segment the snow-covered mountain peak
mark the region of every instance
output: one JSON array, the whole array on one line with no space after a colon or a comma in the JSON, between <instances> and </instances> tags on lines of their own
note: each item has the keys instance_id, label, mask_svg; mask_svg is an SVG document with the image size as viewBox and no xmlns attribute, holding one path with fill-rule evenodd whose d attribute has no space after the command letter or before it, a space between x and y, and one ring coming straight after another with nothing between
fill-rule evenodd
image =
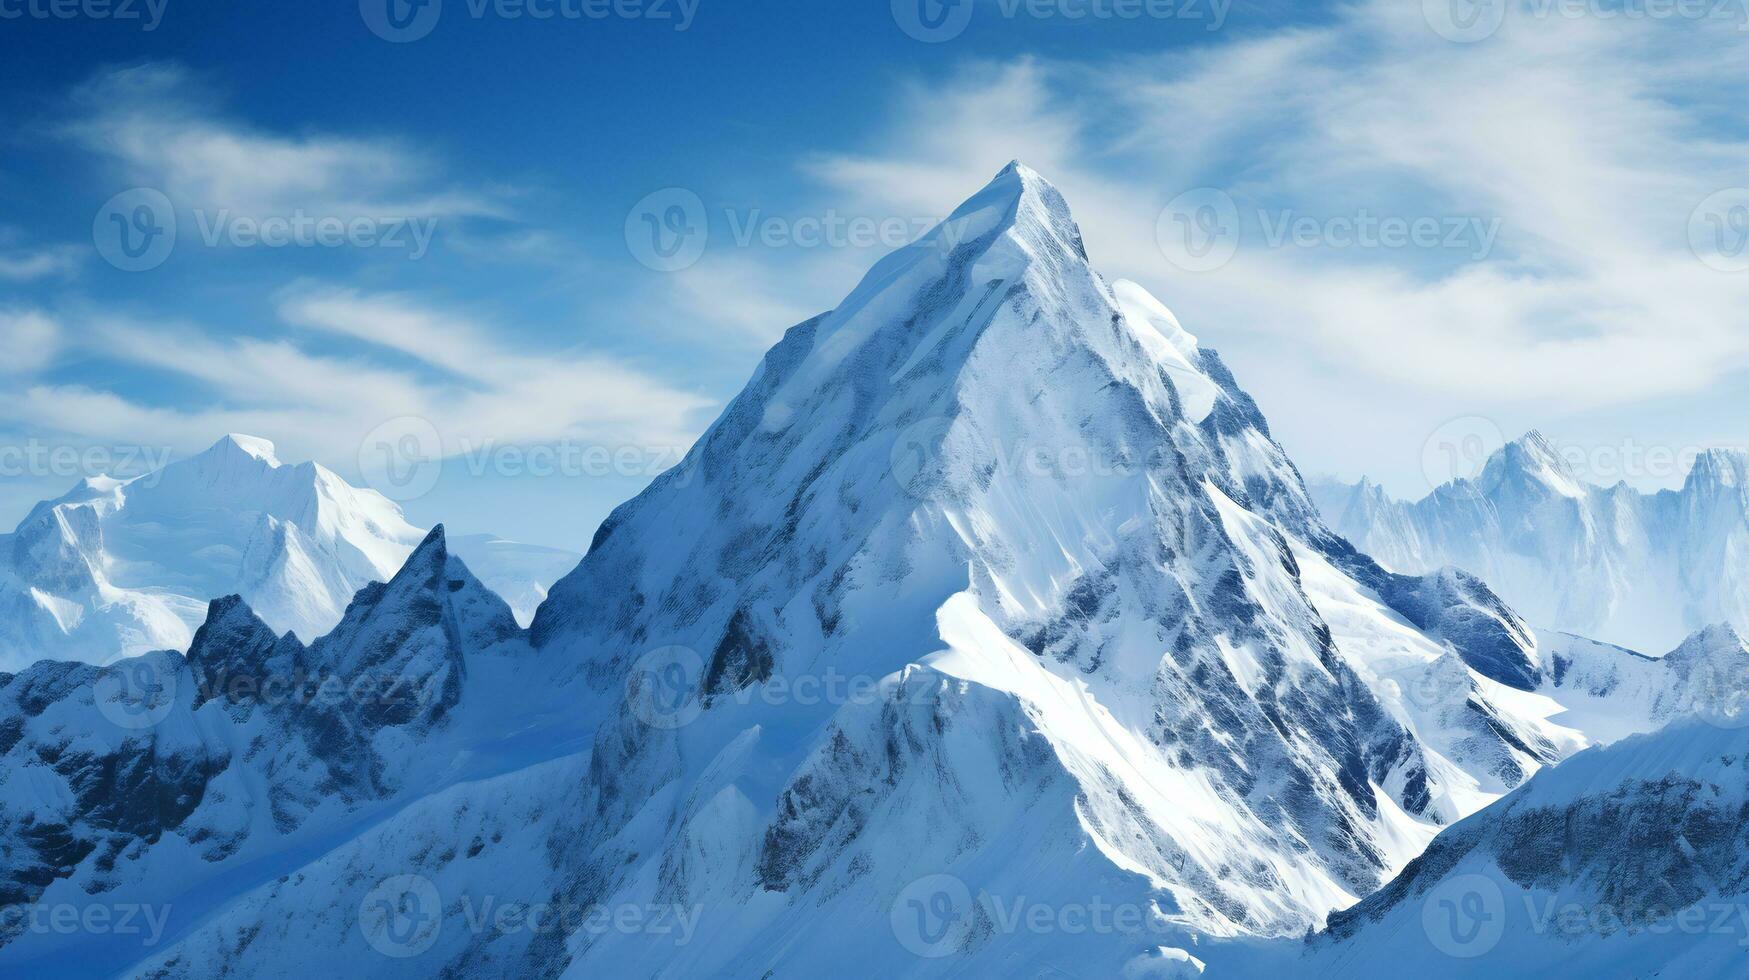
<instances>
[{"instance_id":1,"label":"snow-covered mountain peak","mask_svg":"<svg viewBox=\"0 0 1749 980\"><path fill-rule=\"evenodd\" d=\"M263 438L237 433L231 433L223 437L210 448L195 458L207 457L222 458L240 455L255 459L275 467L282 465L277 457L275 443Z\"/></svg>"},{"instance_id":2,"label":"snow-covered mountain peak","mask_svg":"<svg viewBox=\"0 0 1749 980\"><path fill-rule=\"evenodd\" d=\"M1749 489L1749 450L1735 449L1710 449L1698 455L1685 483L1686 489Z\"/></svg>"},{"instance_id":3,"label":"snow-covered mountain peak","mask_svg":"<svg viewBox=\"0 0 1749 980\"><path fill-rule=\"evenodd\" d=\"M1586 496L1586 486L1556 446L1540 431L1532 430L1520 438L1505 445L1491 457L1484 468L1480 482L1490 492L1531 492L1546 490L1565 497L1575 498Z\"/></svg>"},{"instance_id":4,"label":"snow-covered mountain peak","mask_svg":"<svg viewBox=\"0 0 1749 980\"><path fill-rule=\"evenodd\" d=\"M1067 803L1034 812L1052 842L1082 841L1045 862L1145 869L1165 915L1216 932L1296 932L1372 887L1440 823L1463 815L1561 753L1535 722L1493 710L1481 685L1537 683L1529 636L1480 584L1453 576L1426 584L1391 577L1332 537L1316 517L1298 474L1231 373L1140 286L1111 287L1089 264L1067 205L1045 181L1017 167L998 176L928 237L883 259L838 308L792 328L682 464L611 515L579 568L555 587L530 630L543 662L569 665L606 723L594 746L601 799L711 799L729 784L748 801L779 801L762 837L757 824L735 832L760 878L701 876L673 885L736 903L753 887L788 892L787 904L891 902L873 890L949 867L982 874L962 843L1001 837L974 814L1001 811L990 758L922 741L931 729L888 700L941 689L982 713L968 732L1037 732L998 749L1030 757L1020 770ZM704 818L683 808L630 826L601 822L588 878L628 888L693 861L638 833ZM1420 671L1453 648L1446 686L1471 692L1415 734L1415 708L1385 674ZM769 685L807 683L828 675L867 680L874 705L762 698ZM650 724L650 697L628 697L628 678L652 678L694 696L681 727ZM933 815L927 832L897 834L872 811ZM872 748L911 743L889 779ZM695 766L733 744L748 746L704 777ZM725 973L711 952L688 967ZM1372 650L1379 633L1414 638ZM942 787L966 788L943 808Z\"/></svg>"},{"instance_id":5,"label":"snow-covered mountain peak","mask_svg":"<svg viewBox=\"0 0 1749 980\"><path fill-rule=\"evenodd\" d=\"M479 581L461 560L450 553L442 524L430 531L396 574L385 583L370 583L355 596L335 630L312 645L312 659L344 676L430 676L435 659L445 659L459 672L466 652L487 650L520 634L520 629L508 605Z\"/></svg>"}]
</instances>

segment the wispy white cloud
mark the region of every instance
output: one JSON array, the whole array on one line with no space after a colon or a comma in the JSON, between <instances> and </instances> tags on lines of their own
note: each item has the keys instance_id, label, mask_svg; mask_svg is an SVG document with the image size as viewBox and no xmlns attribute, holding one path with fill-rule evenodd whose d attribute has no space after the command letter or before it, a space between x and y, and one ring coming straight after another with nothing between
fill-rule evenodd
<instances>
[{"instance_id":1,"label":"wispy white cloud","mask_svg":"<svg viewBox=\"0 0 1749 980\"><path fill-rule=\"evenodd\" d=\"M62 328L56 320L43 311L26 308L11 309L0 307L0 351L5 351L5 356L0 358L0 374L29 375L39 371L53 361L61 345Z\"/></svg>"},{"instance_id":2,"label":"wispy white cloud","mask_svg":"<svg viewBox=\"0 0 1749 980\"><path fill-rule=\"evenodd\" d=\"M156 62L102 73L83 84L72 94L72 115L62 127L63 134L110 161L126 182L161 189L180 205L253 218L300 212L321 216L391 218L502 215L501 193L449 184L428 153L391 139L322 134L293 136L262 130L227 115L200 79L178 64Z\"/></svg>"},{"instance_id":3,"label":"wispy white cloud","mask_svg":"<svg viewBox=\"0 0 1749 980\"><path fill-rule=\"evenodd\" d=\"M91 441L199 449L224 432L240 431L272 437L294 458L318 458L343 468L356 458L365 437L386 422L410 416L430 422L440 435L445 453L459 455L496 447L570 441L585 445L660 449L671 458L695 439L713 403L630 364L596 355L512 348L487 326L431 309L403 296L306 285L286 293L279 307L288 324L327 336L342 335L370 346L366 352L342 355L291 339L221 338L193 325L94 317L78 331L91 352L188 380L175 404L155 404L80 385L31 385L0 392L0 424Z\"/></svg>"},{"instance_id":4,"label":"wispy white cloud","mask_svg":"<svg viewBox=\"0 0 1749 980\"><path fill-rule=\"evenodd\" d=\"M85 259L87 250L73 245L39 247L0 251L0 280L16 283L27 283L45 279L64 278L74 274Z\"/></svg>"}]
</instances>

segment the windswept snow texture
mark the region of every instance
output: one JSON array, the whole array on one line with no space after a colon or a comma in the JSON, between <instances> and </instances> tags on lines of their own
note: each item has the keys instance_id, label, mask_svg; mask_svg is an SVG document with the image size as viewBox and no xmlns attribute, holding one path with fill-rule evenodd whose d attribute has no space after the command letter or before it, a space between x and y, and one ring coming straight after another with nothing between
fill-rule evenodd
<instances>
[{"instance_id":1,"label":"windswept snow texture","mask_svg":"<svg viewBox=\"0 0 1749 980\"><path fill-rule=\"evenodd\" d=\"M408 524L397 505L373 491L356 489L316 463L282 464L267 440L232 434L202 453L131 481L89 478L64 497L39 504L11 535L0 535L0 669L18 670L44 658L105 663L159 649L186 650L211 598L242 595L275 631L291 631L307 641L332 630L353 594L368 583L389 578L426 533ZM456 546L527 623L551 583L575 566L578 556L558 549L530 547L482 536L457 539Z\"/></svg>"},{"instance_id":2,"label":"windswept snow texture","mask_svg":"<svg viewBox=\"0 0 1749 980\"><path fill-rule=\"evenodd\" d=\"M1387 572L1323 526L1298 474L1226 367L1141 288L1097 276L1062 196L1038 175L1015 163L924 239L884 259L837 309L793 328L684 462L610 517L579 566L555 586L525 633L434 533L388 584L364 587L332 634L309 645L275 634L236 600L216 603L187 660L156 654L146 675L176 678L167 714L141 731L130 666L41 665L0 685L7 783L0 785L0 846L29 859L6 884L19 903L165 902L173 910L159 942L120 936L78 943L23 927L0 952L0 967L147 977L480 976L646 977L981 976L1197 977L1213 953L1300 957L1302 936L1387 883L1441 832L1570 754L1702 705L1732 704L1719 679L1743 650L1727 630L1704 634L1664 661L1532 629L1478 579L1455 571L1421 579ZM200 679L253 666L279 673L411 677L422 694L409 704L214 697Z\"/></svg>"},{"instance_id":3,"label":"windswept snow texture","mask_svg":"<svg viewBox=\"0 0 1749 980\"><path fill-rule=\"evenodd\" d=\"M1536 777L1498 804L1447 830L1388 887L1331 919L1329 928L1295 951L1275 949L1210 952L1211 975L1329 977L1404 976L1426 978L1581 976L1619 978L1729 978L1749 972L1749 836L1743 817L1749 802L1749 715L1688 721L1581 755Z\"/></svg>"},{"instance_id":4,"label":"windswept snow texture","mask_svg":"<svg viewBox=\"0 0 1749 980\"><path fill-rule=\"evenodd\" d=\"M1749 452L1717 450L1700 455L1681 490L1642 494L1623 484L1607 489L1585 484L1544 436L1534 432L1494 454L1477 479L1455 482L1414 503L1393 500L1376 484L1315 483L1313 494L1330 526L1387 567L1410 574L1427 574L1447 565L1461 568L1483 579L1525 617L1539 625L1647 651L1666 650L1697 629L1725 622L1749 632Z\"/></svg>"}]
</instances>

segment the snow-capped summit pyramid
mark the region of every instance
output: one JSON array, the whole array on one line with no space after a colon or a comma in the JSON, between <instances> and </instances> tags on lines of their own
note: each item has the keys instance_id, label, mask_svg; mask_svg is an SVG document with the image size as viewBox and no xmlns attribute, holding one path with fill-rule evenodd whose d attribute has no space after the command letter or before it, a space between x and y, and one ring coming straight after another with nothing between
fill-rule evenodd
<instances>
[{"instance_id":1,"label":"snow-capped summit pyramid","mask_svg":"<svg viewBox=\"0 0 1749 980\"><path fill-rule=\"evenodd\" d=\"M1470 659L1524 689L1537 684L1533 637L1479 582L1420 583L1385 574L1323 528L1296 472L1224 365L1136 284L1108 285L1092 268L1064 198L1039 175L1016 163L919 241L879 262L837 309L793 328L683 463L609 518L579 569L556 586L531 627L543 658L571 664L609 721L597 737L591 787L599 821L567 850L585 887L566 896L584 902L645 901L651 889L700 901L720 941L683 950L673 970L759 976L761 949L784 949L789 967L894 953L892 935L860 920L930 874L948 874L989 895L1117 894L1181 929L1218 933L1300 931L1382 882L1443 822L1465 814L1578 743L1572 734L1492 707ZM1420 716L1385 671L1429 672L1451 652L1452 682L1469 691L1437 722ZM651 954L609 935L570 952L572 970L651 970ZM836 677L864 681L866 704L773 697L772 690ZM693 693L682 713L650 724L652 694L634 677ZM966 955L1022 956L1023 937L963 936ZM1114 951L1053 939L1049 956L1109 963ZM723 859L709 864L686 851L703 836Z\"/></svg>"},{"instance_id":2,"label":"snow-capped summit pyramid","mask_svg":"<svg viewBox=\"0 0 1749 980\"><path fill-rule=\"evenodd\" d=\"M389 579L426 534L408 522L396 504L372 490L356 488L318 463L281 463L272 442L232 433L206 450L133 480L89 478L60 499L39 504L12 535L0 535L0 668L20 667L39 659L78 659L99 663L158 649L186 649L210 599L235 593L248 600L254 612L280 632L292 631L308 642L335 627L353 594L370 582ZM533 549L476 536L459 542L492 583L524 604L527 618L551 582L575 564L576 556L557 549Z\"/></svg>"},{"instance_id":3,"label":"snow-capped summit pyramid","mask_svg":"<svg viewBox=\"0 0 1749 980\"><path fill-rule=\"evenodd\" d=\"M1534 431L1494 453L1475 480L1450 483L1414 503L1393 500L1373 485L1318 484L1312 489L1324 515L1338 532L1388 567L1411 575L1454 565L1480 577L1535 624L1652 652L1669 649L1693 631L1723 621L1749 631L1749 567L1740 558L1749 551L1749 452L1710 449L1697 457L1681 490L1644 494L1622 483L1606 488L1586 483L1551 440Z\"/></svg>"}]
</instances>

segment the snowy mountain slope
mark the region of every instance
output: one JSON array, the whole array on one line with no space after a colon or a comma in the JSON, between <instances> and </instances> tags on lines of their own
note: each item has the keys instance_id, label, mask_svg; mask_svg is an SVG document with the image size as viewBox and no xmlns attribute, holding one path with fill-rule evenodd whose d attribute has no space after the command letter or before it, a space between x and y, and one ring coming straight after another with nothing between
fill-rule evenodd
<instances>
[{"instance_id":1,"label":"snowy mountain slope","mask_svg":"<svg viewBox=\"0 0 1749 980\"><path fill-rule=\"evenodd\" d=\"M1062 197L1035 173L1014 164L927 237L880 262L838 309L792 329L680 468L613 513L578 568L553 588L524 639L468 584L461 606L418 554L389 587L367 587L336 634L308 648L339 674L412 671L438 699L415 712L355 712L310 754L359 775L358 745L383 755L383 778L354 778L361 804L317 841L274 839L263 858L222 868L175 893L178 915L159 945L102 961L131 976L598 976L1189 976L1215 938L1296 937L1391 879L1440 831L1598 736L1562 720L1564 677L1603 677L1612 655L1540 637L1476 579L1454 572L1420 579L1386 572L1324 527L1293 467L1230 372L1137 286L1108 286L1092 269ZM145 870L179 865L173 832L116 871L138 897L161 887ZM273 640L261 630L224 631L237 638L190 664L274 662ZM33 933L0 954L64 967L72 954ZM65 889L96 872L80 862Z\"/></svg>"},{"instance_id":2,"label":"snowy mountain slope","mask_svg":"<svg viewBox=\"0 0 1749 980\"><path fill-rule=\"evenodd\" d=\"M0 668L17 669L41 659L76 659L98 663L161 649L186 649L212 598L239 593L272 627L310 639L331 630L354 593L368 583L390 577L425 534L406 522L398 506L373 491L355 489L318 464L283 465L266 440L233 434L202 453L131 481L88 479L66 496L38 505L12 535L0 535ZM552 582L574 566L577 556L555 549L532 548L481 536L457 539L457 552L477 560L483 578L505 593L526 622Z\"/></svg>"},{"instance_id":3,"label":"snowy mountain slope","mask_svg":"<svg viewBox=\"0 0 1749 980\"><path fill-rule=\"evenodd\" d=\"M1622 484L1607 489L1586 485L1544 436L1534 432L1496 452L1477 479L1450 484L1414 503L1393 500L1374 484L1315 483L1312 494L1333 528L1386 566L1412 575L1454 565L1484 579L1529 620L1547 627L1644 650L1666 650L1694 631L1721 622L1749 631L1749 570L1749 454L1719 450L1700 455L1681 490L1644 495Z\"/></svg>"},{"instance_id":4,"label":"snowy mountain slope","mask_svg":"<svg viewBox=\"0 0 1749 980\"><path fill-rule=\"evenodd\" d=\"M1749 803L1749 732L1738 715L1722 726L1694 720L1587 752L1540 774L1501 802L1445 831L1398 879L1354 908L1332 916L1330 926L1300 950L1270 950L1267 955L1210 956L1227 976L1293 975L1315 977L1406 975L1425 977L1584 975L1625 978L1740 976L1749 965L1749 845L1741 815Z\"/></svg>"},{"instance_id":5,"label":"snowy mountain slope","mask_svg":"<svg viewBox=\"0 0 1749 980\"><path fill-rule=\"evenodd\" d=\"M258 882L267 867L296 866L354 833L357 821L468 772L482 731L500 739L539 706L537 696L481 693L504 689L507 664L529 653L509 609L448 552L441 528L434 530L390 581L361 590L335 631L306 648L289 634L276 635L236 596L215 601L186 658L165 651L103 667L74 663L40 663L17 675L0 675L0 850L7 856L0 882L0 902L11 908L144 904L168 909L168 930L185 929L206 907ZM63 975L117 970L143 955L137 937L68 935L13 916L1 923L0 973L29 967Z\"/></svg>"}]
</instances>

